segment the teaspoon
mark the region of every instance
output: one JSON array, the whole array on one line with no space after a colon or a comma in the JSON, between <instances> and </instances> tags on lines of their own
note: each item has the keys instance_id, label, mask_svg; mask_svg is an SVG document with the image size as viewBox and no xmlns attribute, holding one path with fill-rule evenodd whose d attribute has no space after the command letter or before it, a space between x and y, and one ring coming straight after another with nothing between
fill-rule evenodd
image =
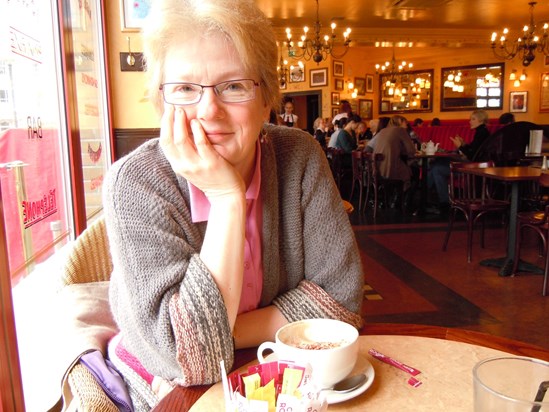
<instances>
[{"instance_id":1,"label":"teaspoon","mask_svg":"<svg viewBox=\"0 0 549 412\"><path fill-rule=\"evenodd\" d=\"M366 374L363 373L361 374L348 377L337 383L334 386L331 390L338 393L346 393L354 390L366 382L367 378Z\"/></svg>"}]
</instances>

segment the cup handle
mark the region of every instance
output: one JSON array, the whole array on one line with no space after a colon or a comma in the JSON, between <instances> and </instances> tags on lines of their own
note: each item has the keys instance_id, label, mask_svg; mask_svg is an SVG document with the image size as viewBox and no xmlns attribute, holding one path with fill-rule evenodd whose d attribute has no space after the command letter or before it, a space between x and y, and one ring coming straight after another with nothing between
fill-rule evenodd
<instances>
[{"instance_id":1,"label":"cup handle","mask_svg":"<svg viewBox=\"0 0 549 412\"><path fill-rule=\"evenodd\" d=\"M269 349L275 352L276 344L273 342L263 342L258 348L257 353L257 357L260 363L265 363L266 361L265 357L263 356L263 352L267 349Z\"/></svg>"}]
</instances>

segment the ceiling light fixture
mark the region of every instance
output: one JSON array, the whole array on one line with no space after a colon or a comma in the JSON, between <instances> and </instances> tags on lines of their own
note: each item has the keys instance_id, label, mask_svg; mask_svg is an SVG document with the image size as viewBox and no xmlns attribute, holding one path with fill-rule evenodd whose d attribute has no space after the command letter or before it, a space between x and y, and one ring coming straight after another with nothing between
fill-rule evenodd
<instances>
[{"instance_id":1,"label":"ceiling light fixture","mask_svg":"<svg viewBox=\"0 0 549 412\"><path fill-rule=\"evenodd\" d=\"M347 28L343 35L343 41L342 45L344 49L343 53L337 55L334 51L336 36L335 31L336 25L333 21L331 24L331 35L321 35L321 26L319 15L319 2L316 0L316 19L313 38L307 38L309 29L306 25L303 29L304 33L296 45L292 39L291 28L286 28L287 39L285 43L288 49L288 53L289 57L307 60L312 60L318 64L330 56L340 60L347 52L351 41L350 36L351 29Z\"/></svg>"},{"instance_id":2,"label":"ceiling light fixture","mask_svg":"<svg viewBox=\"0 0 549 412\"><path fill-rule=\"evenodd\" d=\"M396 75L400 73L404 73L413 67L413 63L408 63L404 61L397 65L395 57L395 48L393 44L393 52L391 61L386 61L383 65L377 64L375 66L377 74L381 74L388 75L390 83L396 83Z\"/></svg>"},{"instance_id":3,"label":"ceiling light fixture","mask_svg":"<svg viewBox=\"0 0 549 412\"><path fill-rule=\"evenodd\" d=\"M529 66L535 58L535 51L549 57L549 45L547 29L549 28L548 22L543 25L543 32L540 34L536 34L536 27L533 14L534 8L537 2L533 1L528 3L530 7L530 24L524 26L522 35L512 42L509 42L506 36L510 31L505 27L500 37L496 32L492 32L491 43L491 47L495 55L500 58L511 60L518 55L522 61L523 66Z\"/></svg>"}]
</instances>

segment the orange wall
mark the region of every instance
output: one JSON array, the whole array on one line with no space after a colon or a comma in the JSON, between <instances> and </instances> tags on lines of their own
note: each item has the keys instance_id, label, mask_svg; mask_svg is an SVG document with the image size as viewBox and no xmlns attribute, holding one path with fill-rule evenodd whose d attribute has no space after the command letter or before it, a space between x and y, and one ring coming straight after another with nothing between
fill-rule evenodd
<instances>
[{"instance_id":1,"label":"orange wall","mask_svg":"<svg viewBox=\"0 0 549 412\"><path fill-rule=\"evenodd\" d=\"M111 91L113 114L113 127L118 128L146 128L159 126L159 117L146 98L146 87L144 74L140 72L120 72L119 53L127 51L127 36L131 37L131 47L134 52L142 52L142 44L140 34L135 32L123 32L121 28L120 2L106 2L107 36L108 50L110 65ZM410 114L410 118L421 117L425 119L436 117L443 119L457 119L468 118L469 111L439 112L440 102L441 68L498 62L503 61L492 55L487 37L486 47L480 47L472 49L458 48L396 48L395 55L397 60L406 60L414 63L414 70L434 69L433 94L433 113ZM366 74L374 75L374 92L361 96L351 102L356 105L358 99L372 99L374 103L374 117L378 117L378 84L379 78L375 73L375 64L391 60L392 48L351 48L343 58L336 60L344 62L344 81L353 80L357 77L365 78ZM528 91L527 113L515 113L516 120L525 120L543 124L549 124L549 113L539 113L540 73L549 72L549 66L545 67L542 56L538 56L526 70L528 78L519 88L515 88L510 80L505 79L504 90L504 110L489 110L490 117L495 118L509 109L509 91ZM332 117L331 93L335 91L335 79L333 75L333 59L318 64L306 61L304 82L290 83L282 93L310 90L322 90L322 117ZM328 68L328 86L310 88L310 69ZM521 74L523 68L519 59L504 63L506 79L514 68ZM352 100L350 95L345 90L340 92L340 99Z\"/></svg>"}]
</instances>

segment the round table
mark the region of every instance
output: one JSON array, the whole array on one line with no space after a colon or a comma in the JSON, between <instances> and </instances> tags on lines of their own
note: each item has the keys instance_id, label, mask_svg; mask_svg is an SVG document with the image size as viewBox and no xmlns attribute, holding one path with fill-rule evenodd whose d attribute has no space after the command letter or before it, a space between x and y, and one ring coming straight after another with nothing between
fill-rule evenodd
<instances>
[{"instance_id":1,"label":"round table","mask_svg":"<svg viewBox=\"0 0 549 412\"><path fill-rule=\"evenodd\" d=\"M527 343L469 330L423 325L389 324L370 324L361 329L360 344L360 355L372 364L375 371L375 377L371 386L361 395L342 403L330 405L329 410L362 411L382 411L405 407L409 410L439 410L442 406L446 412L453 411L472 410L473 395L472 368L479 360L504 354L533 357L549 361L549 351ZM161 401L154 411L201 411L224 410L223 390L220 383L212 386L177 387ZM422 382L421 386L415 388L407 383L411 375L371 357L367 351L372 348L422 371L416 378ZM249 363L255 363L255 349L238 350L236 357L237 367Z\"/></svg>"}]
</instances>

